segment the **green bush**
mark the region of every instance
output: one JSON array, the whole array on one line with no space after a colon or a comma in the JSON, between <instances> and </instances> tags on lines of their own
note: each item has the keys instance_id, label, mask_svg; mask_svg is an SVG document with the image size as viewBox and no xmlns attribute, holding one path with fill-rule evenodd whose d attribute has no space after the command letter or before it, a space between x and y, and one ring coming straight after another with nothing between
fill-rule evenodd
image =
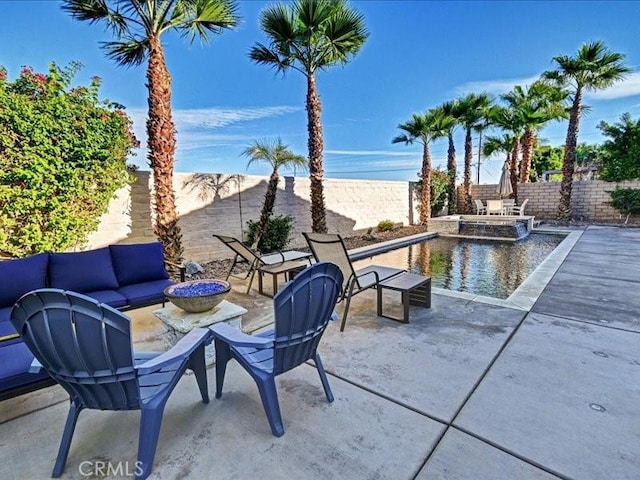
<instances>
[{"instance_id":1,"label":"green bush","mask_svg":"<svg viewBox=\"0 0 640 480\"><path fill-rule=\"evenodd\" d=\"M597 126L608 139L601 147L602 157L602 169L600 177L602 180L615 182L619 181L640 179L640 119L634 121L628 112L620 116L620 121L614 124L609 124L603 121Z\"/></svg>"},{"instance_id":2,"label":"green bush","mask_svg":"<svg viewBox=\"0 0 640 480\"><path fill-rule=\"evenodd\" d=\"M379 232L383 232L390 231L394 230L394 224L395 223L390 220L383 220L379 222L378 227L377 227Z\"/></svg>"},{"instance_id":3,"label":"green bush","mask_svg":"<svg viewBox=\"0 0 640 480\"><path fill-rule=\"evenodd\" d=\"M625 189L617 188L613 191L606 192L612 197L611 205L622 214L626 215L625 224L627 223L630 215L640 214L640 189Z\"/></svg>"},{"instance_id":4,"label":"green bush","mask_svg":"<svg viewBox=\"0 0 640 480\"><path fill-rule=\"evenodd\" d=\"M447 187L450 179L448 172L440 169L433 169L431 172L431 212L433 217L444 208L447 200ZM414 192L418 203L420 203L421 196L422 180L420 179L416 184Z\"/></svg>"},{"instance_id":5,"label":"green bush","mask_svg":"<svg viewBox=\"0 0 640 480\"><path fill-rule=\"evenodd\" d=\"M64 70L52 64L47 74L35 73L25 66L16 81L8 82L6 70L0 66L0 256L18 257L48 250L59 251L85 244L88 235L99 226L99 217L107 211L109 203L115 192L129 182L131 177L126 168L126 161L131 150L139 144L131 132L132 122L118 105L98 99L99 77L94 77L88 87L68 88L80 64L72 64Z\"/></svg>"},{"instance_id":6,"label":"green bush","mask_svg":"<svg viewBox=\"0 0 640 480\"><path fill-rule=\"evenodd\" d=\"M294 221L293 217L289 215L274 216L269 218L262 236L257 247L260 252L267 253L283 250L289 242L290 235L293 229ZM247 237L247 245L253 245L255 238L255 234L259 224L258 221L249 220L247 223L248 228Z\"/></svg>"}]
</instances>

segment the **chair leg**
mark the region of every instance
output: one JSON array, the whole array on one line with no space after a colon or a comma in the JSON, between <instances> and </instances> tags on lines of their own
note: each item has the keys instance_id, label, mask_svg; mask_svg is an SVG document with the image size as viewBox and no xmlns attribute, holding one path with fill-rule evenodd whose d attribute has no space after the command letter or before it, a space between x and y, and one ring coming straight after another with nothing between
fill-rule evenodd
<instances>
[{"instance_id":1,"label":"chair leg","mask_svg":"<svg viewBox=\"0 0 640 480\"><path fill-rule=\"evenodd\" d=\"M208 383L206 370L205 349L205 345L201 344L192 354L190 360L189 368L194 372L199 388L204 403L209 403Z\"/></svg>"},{"instance_id":2,"label":"chair leg","mask_svg":"<svg viewBox=\"0 0 640 480\"><path fill-rule=\"evenodd\" d=\"M215 398L221 398L227 364L231 357L230 349L229 345L225 342L216 338L215 340L215 348L216 362L215 366L216 380L216 391Z\"/></svg>"},{"instance_id":3,"label":"chair leg","mask_svg":"<svg viewBox=\"0 0 640 480\"><path fill-rule=\"evenodd\" d=\"M83 407L78 406L72 399L67 418L56 461L52 473L52 477L56 478L60 477L64 469L68 455L73 435L79 414Z\"/></svg>"},{"instance_id":4,"label":"chair leg","mask_svg":"<svg viewBox=\"0 0 640 480\"><path fill-rule=\"evenodd\" d=\"M275 377L269 377L267 378L257 378L256 380L260 395L270 426L273 435L279 437L283 435L284 431L275 383Z\"/></svg>"},{"instance_id":5,"label":"chair leg","mask_svg":"<svg viewBox=\"0 0 640 480\"><path fill-rule=\"evenodd\" d=\"M331 390L323 365L321 361L319 353L316 352L314 360L315 360L315 364L319 374L328 402L334 402L334 397Z\"/></svg>"},{"instance_id":6,"label":"chair leg","mask_svg":"<svg viewBox=\"0 0 640 480\"><path fill-rule=\"evenodd\" d=\"M246 293L249 294L256 271L256 269L252 267L251 268L250 277Z\"/></svg>"},{"instance_id":7,"label":"chair leg","mask_svg":"<svg viewBox=\"0 0 640 480\"><path fill-rule=\"evenodd\" d=\"M346 300L345 307L343 314L342 323L341 321L340 331L343 332L345 327L347 317L351 300L352 295L355 284L355 281L352 281L349 286L349 289Z\"/></svg>"},{"instance_id":8,"label":"chair leg","mask_svg":"<svg viewBox=\"0 0 640 480\"><path fill-rule=\"evenodd\" d=\"M151 405L143 406L141 410L141 417L139 434L138 453L136 468L136 479L143 480L147 478L151 473L162 422L163 413L167 398L156 405Z\"/></svg>"}]
</instances>

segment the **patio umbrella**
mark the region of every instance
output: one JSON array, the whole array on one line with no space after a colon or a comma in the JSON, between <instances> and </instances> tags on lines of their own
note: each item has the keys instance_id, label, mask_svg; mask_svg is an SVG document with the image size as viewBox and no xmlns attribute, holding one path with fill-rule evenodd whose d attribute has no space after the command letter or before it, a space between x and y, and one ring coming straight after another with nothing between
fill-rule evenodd
<instances>
[{"instance_id":1,"label":"patio umbrella","mask_svg":"<svg viewBox=\"0 0 640 480\"><path fill-rule=\"evenodd\" d=\"M500 194L500 198L508 196L512 194L513 190L509 176L509 169L508 162L505 161L502 169L502 173L500 179L497 189L497 193Z\"/></svg>"}]
</instances>

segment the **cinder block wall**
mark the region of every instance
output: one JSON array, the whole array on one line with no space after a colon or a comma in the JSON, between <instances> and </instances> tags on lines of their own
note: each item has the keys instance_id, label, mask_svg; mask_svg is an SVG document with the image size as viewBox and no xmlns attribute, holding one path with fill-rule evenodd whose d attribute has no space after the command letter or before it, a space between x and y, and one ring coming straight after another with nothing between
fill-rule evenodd
<instances>
[{"instance_id":1,"label":"cinder block wall","mask_svg":"<svg viewBox=\"0 0 640 480\"><path fill-rule=\"evenodd\" d=\"M200 262L229 257L229 250L211 237L213 233L217 233L241 237L247 221L258 219L269 177L213 174L191 174L177 173L174 177L174 187L186 258ZM387 219L397 223L409 224L413 218L418 219L416 213L410 214L409 182L330 179L325 179L324 183L328 229L346 236L376 226L382 220ZM90 237L88 248L96 248L110 244L155 241L152 223L152 179L149 172L136 172L137 181L132 185L121 190L111 204L108 213L103 216L98 230ZM283 177L280 182L274 213L292 215L296 220L291 247L306 245L300 232L311 231L309 178Z\"/></svg>"},{"instance_id":2,"label":"cinder block wall","mask_svg":"<svg viewBox=\"0 0 640 480\"><path fill-rule=\"evenodd\" d=\"M577 181L573 183L572 194L571 198L573 215L577 220L608 222L619 222L624 221L624 217L609 204L611 197L607 192L613 190L617 187L626 188L640 189L640 181L630 181L615 183L596 180L597 181ZM560 182L539 182L533 183L519 184L518 189L519 204L525 199L529 199L525 212L542 219L551 219L555 218L560 197ZM473 199L480 199L484 201L488 199L498 199L497 185L471 185L471 195ZM629 223L640 223L640 216L635 215L629 218Z\"/></svg>"}]
</instances>

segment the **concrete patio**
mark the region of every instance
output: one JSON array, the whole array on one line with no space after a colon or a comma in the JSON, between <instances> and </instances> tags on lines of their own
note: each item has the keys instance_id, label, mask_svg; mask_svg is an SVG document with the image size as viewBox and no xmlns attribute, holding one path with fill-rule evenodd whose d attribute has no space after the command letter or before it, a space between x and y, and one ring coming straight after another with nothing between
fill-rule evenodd
<instances>
[{"instance_id":1,"label":"concrete patio","mask_svg":"<svg viewBox=\"0 0 640 480\"><path fill-rule=\"evenodd\" d=\"M355 296L344 334L332 322L319 347L336 399L327 404L315 369L307 364L277 379L286 434L280 438L272 437L254 382L237 364L230 363L223 398L214 400L214 369L209 370L210 405L201 404L193 375L184 376L167 405L152 478L271 479L435 479L478 480L547 479L638 480L640 471L640 230L593 226L578 232L540 296L525 307L516 308L518 302L487 302L470 295L433 294L432 309L412 308L410 325L375 317L375 291ZM53 466L67 410L64 392L58 386L0 403L0 479L48 479ZM127 462L132 472L136 458L139 412L89 412L81 414L63 478L85 478L97 462ZM254 293L246 296L238 282L229 299L249 309L244 326L253 330L269 322L270 301ZM159 324L146 308L134 315L137 343L141 347L158 346Z\"/></svg>"}]
</instances>

